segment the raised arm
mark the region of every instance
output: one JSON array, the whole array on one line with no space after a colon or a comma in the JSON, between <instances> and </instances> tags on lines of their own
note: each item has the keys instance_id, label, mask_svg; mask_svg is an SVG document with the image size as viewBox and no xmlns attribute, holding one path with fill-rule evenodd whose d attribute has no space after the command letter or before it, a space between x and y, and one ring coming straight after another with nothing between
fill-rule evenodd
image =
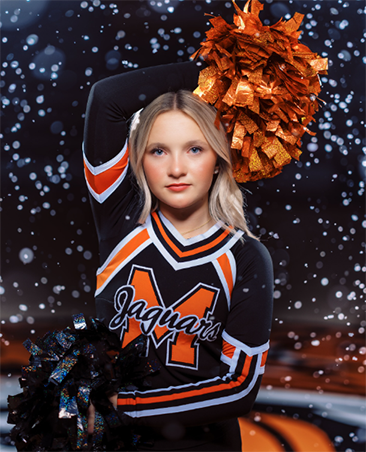
<instances>
[{"instance_id":1,"label":"raised arm","mask_svg":"<svg viewBox=\"0 0 366 452\"><path fill-rule=\"evenodd\" d=\"M85 176L91 200L93 213L99 240L107 240L117 232L121 234L121 226L125 226L124 219L132 210L135 215L139 215L136 206L132 206L135 193L132 189L129 166L127 141L128 137L128 121L135 112L146 106L157 97L166 92L182 89L193 90L197 85L200 67L194 62L187 62L153 67L134 71L106 78L94 84L89 95L86 114L83 150Z\"/></svg>"},{"instance_id":2,"label":"raised arm","mask_svg":"<svg viewBox=\"0 0 366 452\"><path fill-rule=\"evenodd\" d=\"M128 135L127 120L138 110L145 107L157 97L165 92L185 89L193 91L197 85L200 67L194 62L184 62L141 69L106 78L94 84L90 93L87 106L84 135L84 149L89 162L95 167L110 160L120 152L124 145Z\"/></svg>"}]
</instances>

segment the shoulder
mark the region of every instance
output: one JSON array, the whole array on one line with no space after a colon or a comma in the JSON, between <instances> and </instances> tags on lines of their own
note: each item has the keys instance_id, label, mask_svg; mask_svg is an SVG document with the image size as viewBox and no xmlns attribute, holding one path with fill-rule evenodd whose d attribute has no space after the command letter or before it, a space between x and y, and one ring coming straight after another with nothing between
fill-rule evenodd
<instances>
[{"instance_id":1,"label":"shoulder","mask_svg":"<svg viewBox=\"0 0 366 452\"><path fill-rule=\"evenodd\" d=\"M238 241L235 246L232 250L238 264L245 265L243 266L252 265L258 265L263 266L269 269L273 268L272 267L272 260L269 252L265 245L258 240L245 234L241 237L244 239Z\"/></svg>"}]
</instances>

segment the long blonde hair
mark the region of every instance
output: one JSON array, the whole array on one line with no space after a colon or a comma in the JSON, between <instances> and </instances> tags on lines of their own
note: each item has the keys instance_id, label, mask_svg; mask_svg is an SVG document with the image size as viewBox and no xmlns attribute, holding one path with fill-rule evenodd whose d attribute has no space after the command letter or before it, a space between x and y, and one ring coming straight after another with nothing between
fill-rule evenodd
<instances>
[{"instance_id":1,"label":"long blonde hair","mask_svg":"<svg viewBox=\"0 0 366 452\"><path fill-rule=\"evenodd\" d=\"M243 195L233 178L232 171L231 155L224 128L221 123L219 129L215 126L216 110L188 91L181 90L177 92L168 92L158 97L141 112L139 123L132 128L129 140L130 162L138 184L142 192L143 198L143 206L139 222L144 223L149 214L158 208L158 201L151 193L144 172L142 163L150 132L156 118L160 114L174 110L179 110L191 118L197 123L210 146L217 153L219 173L214 178L209 195L209 213L216 222L220 220L224 222L225 228L234 234L236 229L240 229L250 236L255 237L248 228L243 209L244 202Z\"/></svg>"}]
</instances>

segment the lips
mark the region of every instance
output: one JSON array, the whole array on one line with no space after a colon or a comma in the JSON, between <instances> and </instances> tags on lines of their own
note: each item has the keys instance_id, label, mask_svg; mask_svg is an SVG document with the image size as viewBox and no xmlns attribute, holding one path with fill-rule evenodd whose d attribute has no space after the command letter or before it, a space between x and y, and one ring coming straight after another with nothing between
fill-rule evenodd
<instances>
[{"instance_id":1,"label":"lips","mask_svg":"<svg viewBox=\"0 0 366 452\"><path fill-rule=\"evenodd\" d=\"M188 184L170 184L172 185L168 185L167 188L172 191L178 192L183 191L191 186Z\"/></svg>"}]
</instances>

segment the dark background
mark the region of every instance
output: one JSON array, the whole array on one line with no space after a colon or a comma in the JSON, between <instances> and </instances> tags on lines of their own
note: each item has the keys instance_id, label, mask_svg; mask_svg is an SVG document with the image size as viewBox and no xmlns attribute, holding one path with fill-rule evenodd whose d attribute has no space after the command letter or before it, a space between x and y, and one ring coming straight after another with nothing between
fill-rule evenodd
<instances>
[{"instance_id":1,"label":"dark background","mask_svg":"<svg viewBox=\"0 0 366 452\"><path fill-rule=\"evenodd\" d=\"M1 2L2 103L1 124L2 151L1 298L1 336L5 370L11 366L18 352L17 343L41 334L45 329L62 328L71 323L71 315L82 311L88 316L94 315L93 295L98 257L96 236L84 181L81 153L84 115L88 93L93 83L102 78L135 68L186 60L199 46L210 24L204 13L220 14L231 24L234 10L230 1L106 1L12 0ZM273 256L275 270L273 338L282 337L283 348L293 350L319 346L319 334L348 337L349 345L362 343L366 322L364 314L365 272L364 245L364 178L366 162L362 154L364 140L365 66L364 1L267 1L260 17L266 25L274 24L281 17L288 19L297 11L304 14L302 41L321 56L329 58L329 74L322 77L323 90L320 96L325 102L310 128L317 133L316 137L304 136L300 163L293 162L276 178L246 184L249 223ZM364 373L365 347L355 345L353 349L357 362L356 373ZM237 1L242 9L245 2Z\"/></svg>"}]
</instances>

